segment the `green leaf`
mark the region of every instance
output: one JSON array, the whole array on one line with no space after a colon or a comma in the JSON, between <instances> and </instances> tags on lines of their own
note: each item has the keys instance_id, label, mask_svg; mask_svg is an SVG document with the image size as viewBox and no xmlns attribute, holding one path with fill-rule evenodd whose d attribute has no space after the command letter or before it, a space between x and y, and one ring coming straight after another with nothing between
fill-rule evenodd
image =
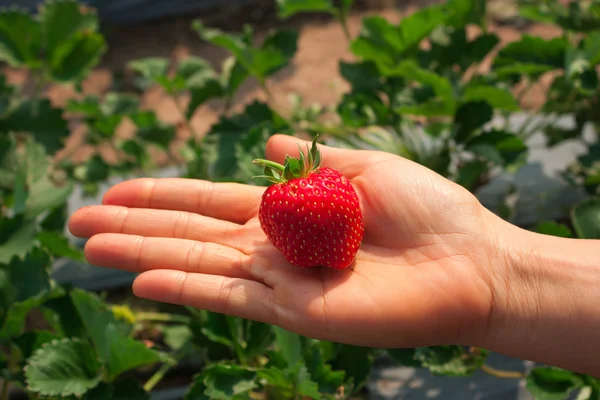
<instances>
[{"instance_id":1,"label":"green leaf","mask_svg":"<svg viewBox=\"0 0 600 400\"><path fill-rule=\"evenodd\" d=\"M19 348L23 358L26 359L30 357L36 350L42 347L46 343L56 340L60 338L60 336L52 332L45 330L34 330L25 332L18 336L13 339L13 343L15 343Z\"/></svg>"},{"instance_id":2,"label":"green leaf","mask_svg":"<svg viewBox=\"0 0 600 400\"><path fill-rule=\"evenodd\" d=\"M364 61L373 61L383 73L393 69L403 59L407 53L416 50L420 42L428 36L436 27L445 22L447 18L451 15L446 6L435 5L423 8L402 19L399 25L393 25L381 16L363 17L363 24L359 36L355 38L351 44L351 49L353 53Z\"/></svg>"},{"instance_id":3,"label":"green leaf","mask_svg":"<svg viewBox=\"0 0 600 400\"><path fill-rule=\"evenodd\" d=\"M43 99L36 102L35 100L21 102L9 115L0 120L0 132L26 132L32 134L33 137L46 148L46 152L51 155L63 147L63 140L68 136L69 132L67 120L63 118L61 109L53 107L48 99Z\"/></svg>"},{"instance_id":4,"label":"green leaf","mask_svg":"<svg viewBox=\"0 0 600 400\"><path fill-rule=\"evenodd\" d=\"M247 396L241 396L246 394L257 386L255 381L256 377L256 372L252 369L232 364L212 364L207 367L198 379L202 379L205 389L204 393L208 398L217 400L221 399L226 400L230 399L235 400L245 398Z\"/></svg>"},{"instance_id":5,"label":"green leaf","mask_svg":"<svg viewBox=\"0 0 600 400\"><path fill-rule=\"evenodd\" d=\"M0 318L0 340L13 337L21 333L28 312L50 298L60 295L60 289L54 289L49 281L48 269L50 265L50 258L45 252L38 248L34 248L22 258L15 257L8 263L0 265L0 275L6 277L10 285L5 287L0 286L1 296L6 301L8 308L4 324ZM0 249L0 254L4 255Z\"/></svg>"},{"instance_id":6,"label":"green leaf","mask_svg":"<svg viewBox=\"0 0 600 400\"><path fill-rule=\"evenodd\" d=\"M526 154L527 147L521 138L511 133L500 130L490 130L483 133L468 140L465 149L474 153L482 156L499 165L503 165L511 164L517 161Z\"/></svg>"},{"instance_id":7,"label":"green leaf","mask_svg":"<svg viewBox=\"0 0 600 400\"><path fill-rule=\"evenodd\" d=\"M583 51L585 55L585 58L589 61L591 65L595 66L600 63L600 32L591 32L586 37L583 42Z\"/></svg>"},{"instance_id":8,"label":"green leaf","mask_svg":"<svg viewBox=\"0 0 600 400\"><path fill-rule=\"evenodd\" d=\"M154 111L140 111L130 116L131 119L138 129L137 128L136 136L143 140L157 145L164 149L167 149L169 145L175 137L176 134L174 126L164 124L159 120Z\"/></svg>"},{"instance_id":9,"label":"green leaf","mask_svg":"<svg viewBox=\"0 0 600 400\"><path fill-rule=\"evenodd\" d=\"M331 361L331 365L334 370L344 372L346 380L350 381L352 385L351 390L354 393L364 386L371 371L372 363L372 358L371 349L366 347L342 344L335 343L335 356Z\"/></svg>"},{"instance_id":10,"label":"green leaf","mask_svg":"<svg viewBox=\"0 0 600 400\"><path fill-rule=\"evenodd\" d=\"M465 141L470 137L480 128L492 119L493 115L493 110L487 101L474 101L464 103L458 108L455 114L452 131L453 136L458 143L461 143Z\"/></svg>"},{"instance_id":11,"label":"green leaf","mask_svg":"<svg viewBox=\"0 0 600 400\"><path fill-rule=\"evenodd\" d=\"M376 93L359 92L355 93L351 92L343 95L342 99L337 108L338 114L346 126L353 127L363 127L373 125L386 125L390 120L388 107L384 104Z\"/></svg>"},{"instance_id":12,"label":"green leaf","mask_svg":"<svg viewBox=\"0 0 600 400\"><path fill-rule=\"evenodd\" d=\"M65 257L76 261L85 262L85 258L83 252L78 248L72 246L67 238L61 232L54 232L44 231L37 234L37 239L43 247L47 249L52 255L60 257Z\"/></svg>"},{"instance_id":13,"label":"green leaf","mask_svg":"<svg viewBox=\"0 0 600 400\"><path fill-rule=\"evenodd\" d=\"M401 365L409 367L422 367L422 362L416 359L416 348L402 348L400 349L386 349L386 353L393 359L401 364Z\"/></svg>"},{"instance_id":14,"label":"green leaf","mask_svg":"<svg viewBox=\"0 0 600 400\"><path fill-rule=\"evenodd\" d=\"M144 77L155 81L159 78L166 76L170 63L168 59L160 57L147 57L139 59L131 61L127 64L128 68L132 69L140 74Z\"/></svg>"},{"instance_id":15,"label":"green leaf","mask_svg":"<svg viewBox=\"0 0 600 400\"><path fill-rule=\"evenodd\" d=\"M85 77L91 68L95 66L106 49L106 44L102 35L98 33L98 18L95 10L84 6L73 0L57 0L43 4L39 14L39 18L44 37L45 53L52 78L58 81L64 82L81 80Z\"/></svg>"},{"instance_id":16,"label":"green leaf","mask_svg":"<svg viewBox=\"0 0 600 400\"><path fill-rule=\"evenodd\" d=\"M204 381L205 374L201 373L194 376L192 383L188 386L188 390L186 392L184 396L184 400L209 400L209 397L205 394L206 388Z\"/></svg>"},{"instance_id":17,"label":"green leaf","mask_svg":"<svg viewBox=\"0 0 600 400\"><path fill-rule=\"evenodd\" d=\"M296 377L296 381L295 386L297 394L307 397L311 399L317 399L321 397L318 384L312 380L306 366L301 363L296 367L297 371L294 371Z\"/></svg>"},{"instance_id":18,"label":"green leaf","mask_svg":"<svg viewBox=\"0 0 600 400\"><path fill-rule=\"evenodd\" d=\"M486 162L479 160L473 160L461 165L457 173L456 182L470 191L472 191L477 185L483 175L488 171L488 167Z\"/></svg>"},{"instance_id":19,"label":"green leaf","mask_svg":"<svg viewBox=\"0 0 600 400\"><path fill-rule=\"evenodd\" d=\"M344 384L345 372L341 370L333 370L327 359L325 357L324 347L320 341L315 341L308 349L304 357L305 363L307 370L310 374L310 378L317 386L318 393L329 394L336 394L339 388Z\"/></svg>"},{"instance_id":20,"label":"green leaf","mask_svg":"<svg viewBox=\"0 0 600 400\"><path fill-rule=\"evenodd\" d=\"M170 326L165 326L163 329L163 333L165 342L172 350L176 351L180 349L185 345L192 339L193 335L191 328L187 325L172 325Z\"/></svg>"},{"instance_id":21,"label":"green leaf","mask_svg":"<svg viewBox=\"0 0 600 400\"><path fill-rule=\"evenodd\" d=\"M273 342L275 338L272 325L256 321L246 320L244 329L246 342L246 346L244 350L245 357L250 360L255 357L262 356L266 350Z\"/></svg>"},{"instance_id":22,"label":"green leaf","mask_svg":"<svg viewBox=\"0 0 600 400\"><path fill-rule=\"evenodd\" d=\"M329 0L277 0L278 13L279 18L285 19L299 13L308 12L322 12L333 13L335 9L331 1Z\"/></svg>"},{"instance_id":23,"label":"green leaf","mask_svg":"<svg viewBox=\"0 0 600 400\"><path fill-rule=\"evenodd\" d=\"M468 24L475 24L484 27L486 23L485 20L487 8L487 0L448 0L448 8L453 11L453 15L448 21L452 26L463 27Z\"/></svg>"},{"instance_id":24,"label":"green leaf","mask_svg":"<svg viewBox=\"0 0 600 400\"><path fill-rule=\"evenodd\" d=\"M593 2L585 4L575 1L571 1L568 5L568 9L564 12L559 13L556 17L556 23L567 30L585 33L596 30L600 28L600 4Z\"/></svg>"},{"instance_id":25,"label":"green leaf","mask_svg":"<svg viewBox=\"0 0 600 400\"><path fill-rule=\"evenodd\" d=\"M303 350L299 335L274 325L274 329L277 347L290 368L294 367L298 363L302 360L302 354Z\"/></svg>"},{"instance_id":26,"label":"green leaf","mask_svg":"<svg viewBox=\"0 0 600 400\"><path fill-rule=\"evenodd\" d=\"M443 345L445 346L422 347L417 349L415 353L415 359L421 362L423 366L429 369L431 373L435 375L456 376L467 376L471 374L482 366L489 353L486 349L476 349L473 351L467 351L463 346L453 345Z\"/></svg>"},{"instance_id":27,"label":"green leaf","mask_svg":"<svg viewBox=\"0 0 600 400\"><path fill-rule=\"evenodd\" d=\"M453 115L456 104L453 87L451 83L447 78L430 71L420 68L414 60L407 60L400 63L388 72L391 76L400 76L408 80L413 81L432 88L437 100L442 104L445 112Z\"/></svg>"},{"instance_id":28,"label":"green leaf","mask_svg":"<svg viewBox=\"0 0 600 400\"><path fill-rule=\"evenodd\" d=\"M0 263L8 264L15 257L23 257L34 247L37 228L35 222L27 219L22 215L11 218L0 215Z\"/></svg>"},{"instance_id":29,"label":"green leaf","mask_svg":"<svg viewBox=\"0 0 600 400\"><path fill-rule=\"evenodd\" d=\"M199 21L194 21L193 28L203 40L207 41L214 45L228 50L247 71L260 80L264 80L268 76L278 71L289 63L297 49L298 32L290 29L284 29L268 32L263 42L260 46L254 46L249 44L240 36L223 32L217 29L211 29L207 28Z\"/></svg>"},{"instance_id":30,"label":"green leaf","mask_svg":"<svg viewBox=\"0 0 600 400\"><path fill-rule=\"evenodd\" d=\"M574 206L571 213L571 217L574 229L578 237L584 239L600 239L600 198L596 197L591 197Z\"/></svg>"},{"instance_id":31,"label":"green leaf","mask_svg":"<svg viewBox=\"0 0 600 400\"><path fill-rule=\"evenodd\" d=\"M24 151L17 155L12 145L4 155L0 170L0 187L14 188L13 212L17 214L24 212L25 218L32 219L49 209L53 209L64 203L72 189L72 183L67 181L57 186L47 174L49 164L43 146L29 138L24 144Z\"/></svg>"},{"instance_id":32,"label":"green leaf","mask_svg":"<svg viewBox=\"0 0 600 400\"><path fill-rule=\"evenodd\" d=\"M218 80L214 79L210 79L205 81L203 85L196 84L189 89L191 98L186 111L186 118L190 120L197 108L209 100L215 98L221 98L224 94L224 88Z\"/></svg>"},{"instance_id":33,"label":"green leaf","mask_svg":"<svg viewBox=\"0 0 600 400\"><path fill-rule=\"evenodd\" d=\"M110 324L103 329L105 345L100 356L107 364L108 375L111 380L115 378L122 373L142 366L156 363L160 361L158 353L146 347L141 341L137 341L133 338L124 336L117 328L114 324Z\"/></svg>"},{"instance_id":34,"label":"green leaf","mask_svg":"<svg viewBox=\"0 0 600 400\"><path fill-rule=\"evenodd\" d=\"M253 183L251 177L262 173L259 167L252 164L252 157L256 155L263 157L266 139L276 133L291 133L291 129L285 120L263 103L254 102L245 107L244 112L228 117L222 115L218 123L214 124L205 139L205 146L207 153L207 160L210 164L209 174L213 180L232 180L245 183Z\"/></svg>"},{"instance_id":35,"label":"green leaf","mask_svg":"<svg viewBox=\"0 0 600 400\"><path fill-rule=\"evenodd\" d=\"M453 74L458 66L461 71L465 71L474 64L482 62L485 58L494 48L499 43L499 39L497 35L489 33L479 35L473 40L468 40L466 28L456 29L446 26L439 26L430 37L431 47L429 50L421 50L418 55L422 67L441 73L448 74Z\"/></svg>"},{"instance_id":36,"label":"green leaf","mask_svg":"<svg viewBox=\"0 0 600 400\"><path fill-rule=\"evenodd\" d=\"M4 61L9 65L13 67L19 67L26 66L30 68L38 68L41 63L40 57L41 43L41 33L40 28L32 16L21 10L13 8L0 11L0 60Z\"/></svg>"},{"instance_id":37,"label":"green leaf","mask_svg":"<svg viewBox=\"0 0 600 400\"><path fill-rule=\"evenodd\" d=\"M123 379L117 379L116 381L109 383L102 382L97 386L88 392L86 394L83 398L85 400L108 399L113 400L150 400L151 398L150 393L146 392L140 384L135 378L127 378Z\"/></svg>"},{"instance_id":38,"label":"green leaf","mask_svg":"<svg viewBox=\"0 0 600 400\"><path fill-rule=\"evenodd\" d=\"M65 290L60 296L57 296L45 302L42 307L48 321L52 322L53 326L60 335L67 337L82 337L86 336L86 329L81 318L79 316L77 308L75 306L70 293L73 289L68 290L70 291Z\"/></svg>"},{"instance_id":39,"label":"green leaf","mask_svg":"<svg viewBox=\"0 0 600 400\"><path fill-rule=\"evenodd\" d=\"M96 153L83 163L76 166L73 172L74 178L81 182L89 183L107 180L110 173L110 167L104 160L100 154Z\"/></svg>"},{"instance_id":40,"label":"green leaf","mask_svg":"<svg viewBox=\"0 0 600 400\"><path fill-rule=\"evenodd\" d=\"M221 84L223 87L226 97L231 100L242 83L249 77L249 73L235 57L236 56L230 56L223 61L222 73L220 79Z\"/></svg>"},{"instance_id":41,"label":"green leaf","mask_svg":"<svg viewBox=\"0 0 600 400\"><path fill-rule=\"evenodd\" d=\"M110 362L111 352L111 346L120 346L121 343L116 342L114 338L116 335L113 327L117 327L122 336L125 337L131 332L132 326L123 320L117 320L115 316L108 306L99 299L97 295L80 289L73 289L70 293L70 297L77 312L82 321L84 326L96 349L100 361L106 363Z\"/></svg>"},{"instance_id":42,"label":"green leaf","mask_svg":"<svg viewBox=\"0 0 600 400\"><path fill-rule=\"evenodd\" d=\"M51 342L37 350L27 362L25 373L28 390L44 396L80 396L99 384L102 378L99 370L100 366L95 357L94 350L90 345L76 338L66 339Z\"/></svg>"},{"instance_id":43,"label":"green leaf","mask_svg":"<svg viewBox=\"0 0 600 400\"><path fill-rule=\"evenodd\" d=\"M71 37L68 42L59 47L53 55L50 66L50 72L53 79L62 82L79 81L86 77L90 70L97 65L107 48L106 42L101 34L86 32L78 32Z\"/></svg>"},{"instance_id":44,"label":"green leaf","mask_svg":"<svg viewBox=\"0 0 600 400\"><path fill-rule=\"evenodd\" d=\"M541 221L534 226L533 231L543 234L567 238L572 238L574 235L570 228L563 224L558 223L553 221Z\"/></svg>"},{"instance_id":45,"label":"green leaf","mask_svg":"<svg viewBox=\"0 0 600 400\"><path fill-rule=\"evenodd\" d=\"M526 379L526 387L536 400L564 400L575 389L577 380L575 374L569 371L551 367L536 367L530 371Z\"/></svg>"},{"instance_id":46,"label":"green leaf","mask_svg":"<svg viewBox=\"0 0 600 400\"><path fill-rule=\"evenodd\" d=\"M44 36L44 44L46 55L51 60L57 52L60 52L60 48L70 41L73 35L84 32L95 32L98 28L98 21L96 11L92 8L84 6L77 1L73 0L56 0L43 3L38 16Z\"/></svg>"},{"instance_id":47,"label":"green leaf","mask_svg":"<svg viewBox=\"0 0 600 400\"><path fill-rule=\"evenodd\" d=\"M519 41L510 43L500 50L498 54L495 58L492 65L492 71L498 75L502 76L506 76L515 74L536 76L545 72L563 67L567 45L566 41L563 37L559 37L552 39L544 39L540 37L524 34Z\"/></svg>"},{"instance_id":48,"label":"green leaf","mask_svg":"<svg viewBox=\"0 0 600 400\"><path fill-rule=\"evenodd\" d=\"M518 111L520 108L515 98L511 92L502 88L491 86L480 86L468 86L463 93L463 101L468 102L485 101L491 105L494 108L507 111Z\"/></svg>"},{"instance_id":49,"label":"green leaf","mask_svg":"<svg viewBox=\"0 0 600 400\"><path fill-rule=\"evenodd\" d=\"M342 77L352 85L352 92L373 92L382 89L382 78L375 63L369 61L365 62L351 63L347 63L343 61L339 61L339 71Z\"/></svg>"}]
</instances>

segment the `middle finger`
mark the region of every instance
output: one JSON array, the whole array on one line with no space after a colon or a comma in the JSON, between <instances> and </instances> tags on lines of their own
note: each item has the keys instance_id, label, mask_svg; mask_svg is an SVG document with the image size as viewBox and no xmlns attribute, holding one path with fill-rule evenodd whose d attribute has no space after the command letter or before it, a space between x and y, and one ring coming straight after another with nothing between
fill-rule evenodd
<instances>
[{"instance_id":1,"label":"middle finger","mask_svg":"<svg viewBox=\"0 0 600 400\"><path fill-rule=\"evenodd\" d=\"M175 238L217 243L242 250L245 240L242 232L243 226L233 223L183 211L148 209L101 205L103 206L90 206L79 209L71 217L69 223L69 229L75 236L88 238L94 235L102 233L114 233L146 236L151 237Z\"/></svg>"},{"instance_id":2,"label":"middle finger","mask_svg":"<svg viewBox=\"0 0 600 400\"><path fill-rule=\"evenodd\" d=\"M250 257L232 248L208 242L205 243L191 240L167 238L154 238L135 235L113 234L100 234L92 237L85 245L85 256L90 264L139 273L151 270L162 269L169 269L197 273L226 276L236 278L255 280L250 271Z\"/></svg>"}]
</instances>

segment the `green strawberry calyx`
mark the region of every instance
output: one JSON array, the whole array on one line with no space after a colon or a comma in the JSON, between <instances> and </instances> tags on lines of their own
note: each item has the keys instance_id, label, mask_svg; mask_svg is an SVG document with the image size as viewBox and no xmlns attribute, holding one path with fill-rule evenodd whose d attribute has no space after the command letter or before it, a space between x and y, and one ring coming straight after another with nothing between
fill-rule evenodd
<instances>
[{"instance_id":1,"label":"green strawberry calyx","mask_svg":"<svg viewBox=\"0 0 600 400\"><path fill-rule=\"evenodd\" d=\"M264 178L273 183L284 183L292 179L305 177L310 173L318 169L321 164L321 156L317 146L318 135L314 137L310 150L307 144L307 154L298 146L300 155L297 159L286 154L284 165L269 160L256 158L251 162L264 167L264 175L253 176L253 178Z\"/></svg>"}]
</instances>

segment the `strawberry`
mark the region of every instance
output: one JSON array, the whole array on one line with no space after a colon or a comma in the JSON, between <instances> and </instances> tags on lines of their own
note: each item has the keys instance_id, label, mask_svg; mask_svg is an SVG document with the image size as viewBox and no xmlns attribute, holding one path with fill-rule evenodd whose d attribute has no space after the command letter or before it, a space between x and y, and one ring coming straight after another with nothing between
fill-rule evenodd
<instances>
[{"instance_id":1,"label":"strawberry","mask_svg":"<svg viewBox=\"0 0 600 400\"><path fill-rule=\"evenodd\" d=\"M316 136L312 143L312 148L305 154L300 148L300 158L285 157L285 166L265 159L255 159L253 163L264 166L265 175L258 176L267 179L274 184L269 186L263 194L259 210L259 219L261 227L270 241L284 256L288 262L297 267L309 267L324 266L336 269L343 269L351 265L361 244L364 234L364 222L357 193L348 179L335 169L321 166L321 157L316 145Z\"/></svg>"}]
</instances>

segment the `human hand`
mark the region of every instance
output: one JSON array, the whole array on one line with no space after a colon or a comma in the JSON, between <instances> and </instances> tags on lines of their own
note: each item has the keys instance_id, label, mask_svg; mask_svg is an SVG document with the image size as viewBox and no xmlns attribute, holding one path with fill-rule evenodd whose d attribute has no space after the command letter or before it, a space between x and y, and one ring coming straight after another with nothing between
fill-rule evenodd
<instances>
[{"instance_id":1,"label":"human hand","mask_svg":"<svg viewBox=\"0 0 600 400\"><path fill-rule=\"evenodd\" d=\"M138 296L163 302L180 304L274 324L309 337L374 347L413 347L438 344L474 344L485 334L493 296L490 273L493 263L504 261L490 256L494 244L486 226L496 220L468 191L420 165L389 153L338 149L319 145L325 166L336 168L352 181L361 202L365 224L365 237L353 267L340 271L326 268L304 269L291 266L267 239L258 222L257 213L264 188L230 183L217 183L188 179L135 179L115 185L104 196L103 205L84 207L73 214L68 225L75 236L90 238L85 247L86 258L92 264L142 273L133 283L133 291ZM268 141L266 157L282 163L285 154L298 155L297 138L277 134Z\"/></svg>"}]
</instances>

